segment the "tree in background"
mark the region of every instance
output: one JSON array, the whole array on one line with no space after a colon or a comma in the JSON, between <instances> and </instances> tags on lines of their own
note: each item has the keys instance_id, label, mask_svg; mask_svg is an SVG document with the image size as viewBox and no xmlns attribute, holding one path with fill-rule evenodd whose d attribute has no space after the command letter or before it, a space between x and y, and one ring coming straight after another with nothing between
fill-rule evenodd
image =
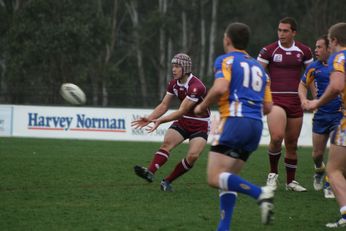
<instances>
[{"instance_id":1,"label":"tree in background","mask_svg":"<svg viewBox=\"0 0 346 231\"><path fill-rule=\"evenodd\" d=\"M58 93L61 82L73 82L85 89L88 99L88 105L101 106L134 107L150 107L157 104L165 92L165 85L171 78L171 68L170 61L173 54L180 52L188 53L194 61L193 72L200 76L209 87L213 81L211 60L223 52L222 42L223 30L228 23L236 21L244 22L252 28L253 37L248 51L255 56L263 45L276 39L276 27L278 20L285 16L295 17L299 23L298 39L311 46L319 35L323 34L331 24L344 20L342 5L346 0L335 1L331 0L285 0L281 1L269 0L265 1L247 0L240 1L210 0L149 0L145 1L131 0L88 0L84 1L62 0L0 0L0 103L19 104L60 105L64 103Z\"/></svg>"}]
</instances>

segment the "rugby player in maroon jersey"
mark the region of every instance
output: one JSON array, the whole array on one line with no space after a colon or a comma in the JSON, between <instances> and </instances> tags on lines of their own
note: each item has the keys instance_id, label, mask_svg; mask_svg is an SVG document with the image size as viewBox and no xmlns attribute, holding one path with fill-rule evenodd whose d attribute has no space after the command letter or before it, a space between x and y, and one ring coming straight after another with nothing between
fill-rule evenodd
<instances>
[{"instance_id":1,"label":"rugby player in maroon jersey","mask_svg":"<svg viewBox=\"0 0 346 231\"><path fill-rule=\"evenodd\" d=\"M298 94L298 87L303 69L313 61L311 49L300 42L293 40L297 32L297 24L295 20L289 16L280 20L278 27L278 41L264 47L260 52L257 59L268 72L271 80L271 87L274 105L271 112L267 115L267 120L270 136L270 142L268 150L270 165L270 172L267 179L267 184L276 189L278 182L278 165L281 154L282 143L284 142L286 151L284 160L286 171L286 190L300 192L307 191L295 180L295 176L297 165L297 145L303 121L303 111Z\"/></svg>"},{"instance_id":2,"label":"rugby player in maroon jersey","mask_svg":"<svg viewBox=\"0 0 346 231\"><path fill-rule=\"evenodd\" d=\"M154 110L149 116L141 118L132 122L132 126L136 128L142 128L152 123L152 127L147 128L147 132L153 132L160 124L172 121L174 121L167 131L165 135L163 143L154 155L151 162L148 167L134 166L135 173L140 177L152 183L156 171L166 163L170 155L171 151L185 140L189 138L189 148L186 157L179 162L169 176L165 177L161 182L161 190L166 191L172 191L171 183L179 177L191 169L206 145L209 132L210 122L210 112L209 108L205 110L203 114L198 116L193 113L193 108L201 102L207 93L207 90L202 81L192 74L192 64L191 59L187 54L179 53L172 58L172 69L173 79L168 83L167 92L160 104ZM176 96L181 102L180 107L175 111L169 114L164 115L168 110L171 103Z\"/></svg>"}]
</instances>

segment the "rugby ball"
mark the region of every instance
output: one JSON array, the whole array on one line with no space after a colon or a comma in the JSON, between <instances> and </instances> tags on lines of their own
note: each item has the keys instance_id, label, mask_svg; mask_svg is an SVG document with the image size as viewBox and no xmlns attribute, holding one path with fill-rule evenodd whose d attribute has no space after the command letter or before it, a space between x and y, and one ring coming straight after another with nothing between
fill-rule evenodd
<instances>
[{"instance_id":1,"label":"rugby ball","mask_svg":"<svg viewBox=\"0 0 346 231\"><path fill-rule=\"evenodd\" d=\"M60 95L69 103L75 105L81 105L86 103L86 96L82 89L78 86L72 83L63 83L61 86L60 91Z\"/></svg>"}]
</instances>

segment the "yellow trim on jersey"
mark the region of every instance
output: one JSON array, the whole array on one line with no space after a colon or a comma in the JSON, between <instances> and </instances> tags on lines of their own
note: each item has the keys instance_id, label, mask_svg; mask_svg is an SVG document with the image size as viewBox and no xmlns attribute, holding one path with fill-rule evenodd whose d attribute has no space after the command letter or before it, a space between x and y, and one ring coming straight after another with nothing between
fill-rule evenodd
<instances>
[{"instance_id":1,"label":"yellow trim on jersey","mask_svg":"<svg viewBox=\"0 0 346 231\"><path fill-rule=\"evenodd\" d=\"M335 136L333 142L335 145L342 146L346 147L346 120L344 117L342 120L341 118L340 124L336 130L335 132Z\"/></svg>"},{"instance_id":2,"label":"yellow trim on jersey","mask_svg":"<svg viewBox=\"0 0 346 231\"><path fill-rule=\"evenodd\" d=\"M270 87L270 78L267 76L266 86L265 89L263 101L268 103L272 103L272 93Z\"/></svg>"},{"instance_id":3,"label":"yellow trim on jersey","mask_svg":"<svg viewBox=\"0 0 346 231\"><path fill-rule=\"evenodd\" d=\"M227 119L226 116L225 118L221 118L217 127L217 134L221 134L223 131L225 123ZM219 144L219 140L220 136L217 136L216 140L214 141L212 145L217 145Z\"/></svg>"},{"instance_id":4,"label":"yellow trim on jersey","mask_svg":"<svg viewBox=\"0 0 346 231\"><path fill-rule=\"evenodd\" d=\"M229 90L223 94L220 98L218 102L219 107L220 115L221 118L229 116L230 112L229 92ZM225 81L226 79L229 83L231 80L231 71L234 58L234 56L229 56L222 61L222 66L221 70L223 74Z\"/></svg>"},{"instance_id":5,"label":"yellow trim on jersey","mask_svg":"<svg viewBox=\"0 0 346 231\"><path fill-rule=\"evenodd\" d=\"M219 109L220 115L221 118L228 117L230 115L230 111L229 96L229 90L221 96L218 102Z\"/></svg>"},{"instance_id":6,"label":"yellow trim on jersey","mask_svg":"<svg viewBox=\"0 0 346 231\"><path fill-rule=\"evenodd\" d=\"M306 86L308 86L313 82L314 78L315 77L311 74L315 71L315 68L311 68L306 75Z\"/></svg>"},{"instance_id":7,"label":"yellow trim on jersey","mask_svg":"<svg viewBox=\"0 0 346 231\"><path fill-rule=\"evenodd\" d=\"M336 55L333 62L333 67L335 71L339 71L343 73L345 73L345 67L344 69L345 61L345 55L343 53L339 53L341 54Z\"/></svg>"},{"instance_id":8,"label":"yellow trim on jersey","mask_svg":"<svg viewBox=\"0 0 346 231\"><path fill-rule=\"evenodd\" d=\"M234 58L234 56L230 56L226 58L222 61L222 72L224 76L225 79L230 82L231 81L231 77L232 71L231 71Z\"/></svg>"}]
</instances>

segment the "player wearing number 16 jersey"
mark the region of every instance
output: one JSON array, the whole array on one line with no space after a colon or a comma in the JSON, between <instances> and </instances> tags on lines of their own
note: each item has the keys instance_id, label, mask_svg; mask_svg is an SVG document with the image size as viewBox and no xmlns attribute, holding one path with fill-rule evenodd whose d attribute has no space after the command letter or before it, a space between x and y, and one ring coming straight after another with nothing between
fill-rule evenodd
<instances>
[{"instance_id":1,"label":"player wearing number 16 jersey","mask_svg":"<svg viewBox=\"0 0 346 231\"><path fill-rule=\"evenodd\" d=\"M208 166L208 184L213 187L220 189L220 211L221 217L217 231L223 231L230 230L231 219L237 195L237 193L243 193L255 199L260 206L262 223L267 224L271 221L273 207L272 200L274 196L274 190L270 187L260 187L253 184L240 177L239 174L251 153L257 149L260 139L263 127L262 120L262 113L267 114L271 110L272 102L269 84L269 80L262 66L254 59L247 54L245 50L249 41L250 34L250 30L248 26L242 23L231 23L227 28L224 37L224 48L226 54L217 58L214 65L215 78L214 83L204 101L197 105L194 111L198 114L202 113L210 104L218 100L219 112L221 117L220 124L221 135L216 144L212 146L209 153Z\"/></svg>"}]
</instances>

